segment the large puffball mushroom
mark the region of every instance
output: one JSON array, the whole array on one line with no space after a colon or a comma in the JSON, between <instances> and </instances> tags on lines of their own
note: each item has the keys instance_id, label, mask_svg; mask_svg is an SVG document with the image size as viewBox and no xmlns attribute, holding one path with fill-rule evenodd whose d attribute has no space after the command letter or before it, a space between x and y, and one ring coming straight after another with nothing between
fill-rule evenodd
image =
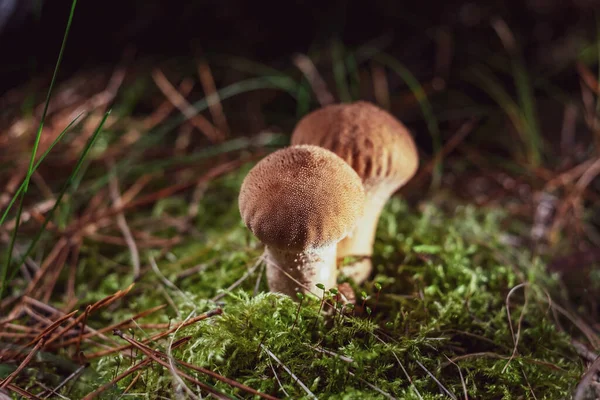
<instances>
[{"instance_id":1,"label":"large puffball mushroom","mask_svg":"<svg viewBox=\"0 0 600 400\"><path fill-rule=\"evenodd\" d=\"M368 277L372 269L371 257L376 229L380 214L389 197L415 175L419 161L416 146L406 127L392 115L376 106L367 102L360 101L355 103L330 105L312 112L301 119L295 128L291 140L293 145L312 144L331 150L347 162L358 174L362 180L366 195L365 210L354 231L338 244L338 257L355 256L358 260L343 268L342 272L360 283Z\"/></svg>"},{"instance_id":2,"label":"large puffball mushroom","mask_svg":"<svg viewBox=\"0 0 600 400\"><path fill-rule=\"evenodd\" d=\"M248 228L265 246L267 278L270 290L294 296L296 291L318 293L315 285L321 283L327 288L335 287L337 275L336 256L336 244L353 230L363 211L365 196L360 178L350 166L332 152L316 146L293 146L274 152L257 163L244 179L239 196L239 207L243 221Z\"/></svg>"}]
</instances>

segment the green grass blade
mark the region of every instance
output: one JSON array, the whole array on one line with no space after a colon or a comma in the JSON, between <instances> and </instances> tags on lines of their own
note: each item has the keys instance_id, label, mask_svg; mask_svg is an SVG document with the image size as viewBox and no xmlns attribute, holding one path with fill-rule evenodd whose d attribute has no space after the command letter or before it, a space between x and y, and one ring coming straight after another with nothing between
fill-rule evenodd
<instances>
[{"instance_id":1,"label":"green grass blade","mask_svg":"<svg viewBox=\"0 0 600 400\"><path fill-rule=\"evenodd\" d=\"M7 253L6 263L0 266L0 299L2 299L5 288L7 284L7 275L11 262L22 213L24 204L24 198L27 192L32 174L38 148L53 89L62 60L73 18L77 0L72 0L72 4L63 39L46 98L39 126L36 135L27 173L25 179L20 202L16 217L16 222Z\"/></svg>"},{"instance_id":2,"label":"green grass blade","mask_svg":"<svg viewBox=\"0 0 600 400\"><path fill-rule=\"evenodd\" d=\"M36 245L47 226L47 225L52 218L60 203L67 191L77 179L77 176L84 162L100 133L111 111L109 110L104 116L96 129L86 144L73 170L65 183L56 199L55 203L52 208L48 213L42 225L34 237L26 251L20 260L18 265L21 265L27 258ZM13 279L18 269L19 268L14 268L9 277L9 280Z\"/></svg>"},{"instance_id":3,"label":"green grass blade","mask_svg":"<svg viewBox=\"0 0 600 400\"><path fill-rule=\"evenodd\" d=\"M500 107L508 117L519 134L527 152L530 153L528 135L526 127L527 123L519 106L503 87L501 83L494 74L481 64L468 70L464 76L464 79L472 83L486 92Z\"/></svg>"},{"instance_id":4,"label":"green grass blade","mask_svg":"<svg viewBox=\"0 0 600 400\"><path fill-rule=\"evenodd\" d=\"M193 103L192 106L197 114L207 109L212 102L220 100L222 101L240 94L256 90L267 89L278 89L287 93L291 96L296 99L298 92L298 84L291 78L279 76L270 76L264 77L252 78L235 83L218 90L215 94L210 95ZM140 156L142 156L145 150L159 144L164 137L170 133L187 120L186 116L180 114L174 117L159 127L151 131L136 143L136 147L129 152L127 157L117 162L116 166L118 173L123 172L129 175L134 168L139 171L136 165ZM95 191L107 184L108 180L108 174L86 189ZM215 150L219 147L213 147Z\"/></svg>"},{"instance_id":5,"label":"green grass blade","mask_svg":"<svg viewBox=\"0 0 600 400\"><path fill-rule=\"evenodd\" d=\"M512 59L513 75L524 124L524 138L527 142L529 162L534 166L538 166L541 160L541 155L543 151L543 142L540 135L538 119L536 113L535 97L533 93L532 83L522 62L517 56Z\"/></svg>"},{"instance_id":6,"label":"green grass blade","mask_svg":"<svg viewBox=\"0 0 600 400\"><path fill-rule=\"evenodd\" d=\"M343 55L343 50L342 45L338 41L334 41L332 48L332 68L339 98L340 98L341 102L349 102L352 100L347 80L347 71Z\"/></svg>"},{"instance_id":7,"label":"green grass blade","mask_svg":"<svg viewBox=\"0 0 600 400\"><path fill-rule=\"evenodd\" d=\"M116 165L116 172L121 179L138 174L145 174L163 170L170 167L176 166L180 166L197 162L207 158L242 150L250 148L273 147L281 147L289 144L289 136L281 134L268 134L251 139L246 137L235 138L225 142L210 146L191 154L163 160L150 161L138 164L131 162ZM94 193L109 182L109 174L97 178L92 184L85 187L84 191Z\"/></svg>"},{"instance_id":8,"label":"green grass blade","mask_svg":"<svg viewBox=\"0 0 600 400\"><path fill-rule=\"evenodd\" d=\"M299 84L297 93L296 98L297 98L296 113L297 118L300 118L310 111L310 105L312 98L310 86L306 78L303 78L301 84Z\"/></svg>"},{"instance_id":9,"label":"green grass blade","mask_svg":"<svg viewBox=\"0 0 600 400\"><path fill-rule=\"evenodd\" d=\"M266 76L264 77L252 78L229 85L208 96L193 103L192 106L196 114L206 110L213 102L222 101L240 94L256 90L267 89L279 89L284 91L294 98L296 98L298 90L298 83L291 78L280 76ZM160 127L153 131L151 135L147 135L140 144L143 144L144 149L151 147L160 142L164 136L171 132L188 119L185 115L179 114ZM132 159L133 154L130 154L128 159Z\"/></svg>"},{"instance_id":10,"label":"green grass blade","mask_svg":"<svg viewBox=\"0 0 600 400\"><path fill-rule=\"evenodd\" d=\"M67 126L55 139L48 148L41 156L34 166L33 171L34 172L37 170L46 157L51 151L58 142L60 142L69 129L73 127L74 125L83 114L84 113L80 113L74 120L70 122ZM3 224L10 210L14 204L16 200L23 190L25 186L25 182L24 180L18 189L13 196L2 216L0 219L0 226Z\"/></svg>"},{"instance_id":11,"label":"green grass blade","mask_svg":"<svg viewBox=\"0 0 600 400\"><path fill-rule=\"evenodd\" d=\"M423 116L425 120L430 134L432 138L433 149L435 153L439 153L442 148L442 144L441 135L438 122L431 105L423 88L419 82L409 69L396 59L383 52L374 56L374 60L386 66L398 74L407 85L417 100L421 109ZM443 164L441 158L434 170L432 186L437 187L441 182L441 174Z\"/></svg>"},{"instance_id":12,"label":"green grass blade","mask_svg":"<svg viewBox=\"0 0 600 400\"><path fill-rule=\"evenodd\" d=\"M347 70L350 81L350 90L352 99L356 100L360 99L360 77L358 65L356 58L353 54L349 54L345 59L345 63L347 67Z\"/></svg>"},{"instance_id":13,"label":"green grass blade","mask_svg":"<svg viewBox=\"0 0 600 400\"><path fill-rule=\"evenodd\" d=\"M150 173L164 170L171 167L191 164L207 158L223 154L246 149L258 145L268 145L272 142L281 142L285 135L274 134L269 136L266 142L262 140L258 141L244 137L240 138L236 138L222 143L208 147L191 154L179 156L175 158L153 161L137 165L131 169L131 173ZM117 171L125 172L118 169Z\"/></svg>"}]
</instances>

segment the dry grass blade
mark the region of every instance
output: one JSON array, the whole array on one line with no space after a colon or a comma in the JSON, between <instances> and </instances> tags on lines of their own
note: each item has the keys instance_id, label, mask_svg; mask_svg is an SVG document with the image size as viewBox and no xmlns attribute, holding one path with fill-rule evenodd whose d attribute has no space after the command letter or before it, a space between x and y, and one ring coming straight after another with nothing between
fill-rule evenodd
<instances>
[{"instance_id":1,"label":"dry grass blade","mask_svg":"<svg viewBox=\"0 0 600 400\"><path fill-rule=\"evenodd\" d=\"M589 89L593 91L596 95L600 95L600 84L595 76L586 65L581 62L577 62L576 66L581 79Z\"/></svg>"},{"instance_id":2,"label":"dry grass blade","mask_svg":"<svg viewBox=\"0 0 600 400\"><path fill-rule=\"evenodd\" d=\"M119 207L115 207L97 214L91 214L86 217L79 220L64 233L67 235L75 235L80 233L99 221L112 217L125 210L151 204L161 199L175 194L176 193L203 182L208 182L216 178L234 170L245 163L262 155L258 154L247 160L235 160L221 164L211 169L197 179L182 183L173 185L124 204Z\"/></svg>"},{"instance_id":3,"label":"dry grass blade","mask_svg":"<svg viewBox=\"0 0 600 400\"><path fill-rule=\"evenodd\" d=\"M269 365L278 384L281 390L285 395L285 396L289 398L290 397L289 395L283 386L274 368L272 363L271 358L268 358Z\"/></svg>"},{"instance_id":4,"label":"dry grass blade","mask_svg":"<svg viewBox=\"0 0 600 400\"><path fill-rule=\"evenodd\" d=\"M222 308L217 308L208 312L197 316L174 326L170 329L164 332L159 333L143 340L144 341L139 342L143 344L150 342L158 340L165 337L179 329L185 327L213 316L222 314ZM104 356L112 353L117 352L128 349L132 347L131 343L130 345L125 345L94 353L87 355L87 358L94 358Z\"/></svg>"},{"instance_id":5,"label":"dry grass blade","mask_svg":"<svg viewBox=\"0 0 600 400\"><path fill-rule=\"evenodd\" d=\"M473 353L457 356L440 365L444 368L458 361L463 360L481 357L506 360L511 360L511 357L492 352L479 352L477 353ZM548 362L522 357L520 359L526 362L539 365L558 371L565 372L565 370L561 368L554 364Z\"/></svg>"},{"instance_id":6,"label":"dry grass blade","mask_svg":"<svg viewBox=\"0 0 600 400\"><path fill-rule=\"evenodd\" d=\"M380 64L373 62L371 65L371 70L373 89L374 95L377 102L383 109L389 110L391 105L389 85L387 77L386 71Z\"/></svg>"},{"instance_id":7,"label":"dry grass blade","mask_svg":"<svg viewBox=\"0 0 600 400\"><path fill-rule=\"evenodd\" d=\"M589 362L594 362L599 356L599 355L591 351L582 343L575 339L571 339L571 343L577 352L581 357Z\"/></svg>"},{"instance_id":8,"label":"dry grass blade","mask_svg":"<svg viewBox=\"0 0 600 400\"><path fill-rule=\"evenodd\" d=\"M80 343L81 339L82 339L85 326L85 320L89 314L101 307L110 305L115 301L126 295L132 289L134 284L132 284L124 290L120 290L116 292L116 293L96 302L94 304L87 306L85 312L80 315L72 321L56 335L48 340L47 344L54 342L75 326L83 321L82 328L79 333L76 343ZM99 332L94 331L95 335L99 334ZM69 317L73 315L72 312ZM79 344L78 347L79 350Z\"/></svg>"},{"instance_id":9,"label":"dry grass blade","mask_svg":"<svg viewBox=\"0 0 600 400\"><path fill-rule=\"evenodd\" d=\"M58 391L63 387L69 382L80 375L84 369L88 367L88 365L81 365L61 382L53 389L49 390L47 394L42 397L45 399L49 397L53 394L58 394Z\"/></svg>"},{"instance_id":10,"label":"dry grass blade","mask_svg":"<svg viewBox=\"0 0 600 400\"><path fill-rule=\"evenodd\" d=\"M168 80L164 74L159 69L155 69L152 74L153 79L157 86L163 93L181 112L185 117L213 143L217 143L224 140L224 135L220 132L205 118L201 115L197 113L191 105L175 88Z\"/></svg>"},{"instance_id":11,"label":"dry grass blade","mask_svg":"<svg viewBox=\"0 0 600 400\"><path fill-rule=\"evenodd\" d=\"M64 268L67 260L71 252L71 246L69 245L65 250L61 252L57 260L53 269L43 281L43 285L36 292L32 293L32 297L39 298L42 302L47 303L49 302L60 275Z\"/></svg>"},{"instance_id":12,"label":"dry grass blade","mask_svg":"<svg viewBox=\"0 0 600 400\"><path fill-rule=\"evenodd\" d=\"M426 176L432 173L436 165L437 165L449 154L461 144L477 125L477 121L475 119L471 119L463 124L445 144L441 150L424 166L413 180L414 182L418 182Z\"/></svg>"},{"instance_id":13,"label":"dry grass blade","mask_svg":"<svg viewBox=\"0 0 600 400\"><path fill-rule=\"evenodd\" d=\"M83 333L84 331L84 327L86 326L87 320L88 317L91 309L91 306L87 306L83 314L81 320L81 326L79 334L77 338L75 354L81 354L80 351Z\"/></svg>"},{"instance_id":14,"label":"dry grass blade","mask_svg":"<svg viewBox=\"0 0 600 400\"><path fill-rule=\"evenodd\" d=\"M587 162L582 163L586 167L565 200L558 209L556 213L556 217L550 229L550 236L553 242L556 242L560 231L566 222L568 212L570 209L579 210L582 208L582 200L584 192L592 182L600 173L600 158L590 160L591 164ZM578 220L582 220L582 216L575 212Z\"/></svg>"},{"instance_id":15,"label":"dry grass blade","mask_svg":"<svg viewBox=\"0 0 600 400\"><path fill-rule=\"evenodd\" d=\"M398 364L401 368L404 374L411 386L411 387L419 399L419 400L423 400L423 398L421 394L414 383L412 378L399 358L396 353L397 352L392 351L392 353ZM390 345L378 336L373 334L371 335L374 337L380 342L386 346Z\"/></svg>"},{"instance_id":16,"label":"dry grass blade","mask_svg":"<svg viewBox=\"0 0 600 400\"><path fill-rule=\"evenodd\" d=\"M348 374L353 377L357 379L361 382L365 384L369 387L382 395L387 398L391 400L397 400L397 398L385 392L379 388L372 384L359 377L355 376L357 375L350 371L349 370Z\"/></svg>"},{"instance_id":17,"label":"dry grass blade","mask_svg":"<svg viewBox=\"0 0 600 400\"><path fill-rule=\"evenodd\" d=\"M153 360L149 358L145 358L145 359L134 365L125 371L118 375L109 382L101 386L94 391L85 396L82 400L90 400L95 398L120 381L131 374L141 369L150 364ZM188 336L175 341L170 348L174 349L179 347L190 340L192 337ZM125 392L129 391L126 388Z\"/></svg>"},{"instance_id":18,"label":"dry grass blade","mask_svg":"<svg viewBox=\"0 0 600 400\"><path fill-rule=\"evenodd\" d=\"M325 106L334 103L335 99L327 87L327 85L319 73L316 67L310 58L303 54L298 54L293 57L293 62L304 75L309 83L321 106Z\"/></svg>"},{"instance_id":19,"label":"dry grass blade","mask_svg":"<svg viewBox=\"0 0 600 400\"><path fill-rule=\"evenodd\" d=\"M62 323L70 318L78 312L78 310L76 310L60 318L45 329L36 337L24 347L28 347L35 343L39 342L42 338L46 336L60 326Z\"/></svg>"},{"instance_id":20,"label":"dry grass blade","mask_svg":"<svg viewBox=\"0 0 600 400\"><path fill-rule=\"evenodd\" d=\"M557 189L562 186L572 187L574 181L593 165L596 160L592 159L589 159L557 175L552 175L548 170L549 179L544 187L544 191L552 191Z\"/></svg>"},{"instance_id":21,"label":"dry grass blade","mask_svg":"<svg viewBox=\"0 0 600 400\"><path fill-rule=\"evenodd\" d=\"M21 223L25 223L31 220L35 214L43 214L47 212L52 209L55 204L55 199L47 199L33 205L26 210L23 211L21 219ZM10 231L15 228L17 220L13 219L9 220L3 224L2 229L6 231Z\"/></svg>"},{"instance_id":22,"label":"dry grass blade","mask_svg":"<svg viewBox=\"0 0 600 400\"><path fill-rule=\"evenodd\" d=\"M511 362L518 353L518 343L519 343L522 324L528 302L527 291L528 283L521 283L511 289L507 295L506 300L506 307L509 326L512 337L513 338L514 346L512 353L509 359L504 367L502 371L504 373L508 367ZM513 328L510 310L510 298L515 291L520 288L524 288L524 292L525 301L519 317L517 328L517 332L515 333Z\"/></svg>"},{"instance_id":23,"label":"dry grass blade","mask_svg":"<svg viewBox=\"0 0 600 400\"><path fill-rule=\"evenodd\" d=\"M61 238L54 247L45 259L40 269L36 273L33 280L29 284L25 290L24 295L28 296L34 292L38 286L38 285L47 275L49 269L53 266L55 262L63 251L68 251L68 240L65 238Z\"/></svg>"},{"instance_id":24,"label":"dry grass blade","mask_svg":"<svg viewBox=\"0 0 600 400\"><path fill-rule=\"evenodd\" d=\"M454 400L457 400L457 397L444 386L430 371L426 369L426 368L422 363L417 360L415 360L415 361L420 368L423 369L430 378L435 381L439 388L444 392L451 398Z\"/></svg>"},{"instance_id":25,"label":"dry grass blade","mask_svg":"<svg viewBox=\"0 0 600 400\"><path fill-rule=\"evenodd\" d=\"M161 104L161 105L157 107L155 111L143 121L143 125L146 130L150 130L159 124L164 121L174 108L173 103L167 99ZM187 78L180 83L178 90L181 96L186 97L191 91L194 85L193 81L191 79Z\"/></svg>"},{"instance_id":26,"label":"dry grass blade","mask_svg":"<svg viewBox=\"0 0 600 400\"><path fill-rule=\"evenodd\" d=\"M204 390L209 393L219 396L223 395L222 393L216 390L212 387L206 384L199 381L191 376L180 370L174 367L171 367L168 362L162 360L157 354L167 357L161 353L154 350L150 349L139 342L133 339L126 337L123 333L117 330L113 333L120 337L129 343L131 346L136 348L143 352L146 356L168 369L173 369L179 376L184 378L188 380Z\"/></svg>"},{"instance_id":27,"label":"dry grass blade","mask_svg":"<svg viewBox=\"0 0 600 400\"><path fill-rule=\"evenodd\" d=\"M212 377L229 385L238 388L247 392L258 396L264 399L273 400L277 400L277 398L263 393L256 390L252 388L238 382L201 367L182 361L177 360L176 362L181 365L199 372Z\"/></svg>"},{"instance_id":28,"label":"dry grass blade","mask_svg":"<svg viewBox=\"0 0 600 400\"><path fill-rule=\"evenodd\" d=\"M277 398L263 393L256 390L250 387L240 383L232 379L227 378L221 375L207 369L182 361L178 360L174 360L176 364L181 365L196 371L202 373L229 385L268 400L277 400ZM149 351L153 352L158 353L136 340L136 347L140 346L145 348ZM164 357L168 357L165 353L160 355Z\"/></svg>"},{"instance_id":29,"label":"dry grass blade","mask_svg":"<svg viewBox=\"0 0 600 400\"><path fill-rule=\"evenodd\" d=\"M42 399L35 395L15 385L11 384L9 384L6 388L26 398L34 400L42 400Z\"/></svg>"},{"instance_id":30,"label":"dry grass blade","mask_svg":"<svg viewBox=\"0 0 600 400\"><path fill-rule=\"evenodd\" d=\"M591 384L592 379L596 373L600 373L600 356L590 366L584 375L580 383L578 384L574 398L574 400L584 400L585 392Z\"/></svg>"},{"instance_id":31,"label":"dry grass blade","mask_svg":"<svg viewBox=\"0 0 600 400\"><path fill-rule=\"evenodd\" d=\"M19 374L28 364L35 355L44 344L45 341L44 338L41 338L27 356L21 363L16 370L11 373L7 378L0 382L0 389L5 389Z\"/></svg>"},{"instance_id":32,"label":"dry grass blade","mask_svg":"<svg viewBox=\"0 0 600 400\"><path fill-rule=\"evenodd\" d=\"M468 392L464 378L460 366L451 360L446 356L444 357L452 364L457 367L457 369L459 373L460 378L462 387L463 389L464 398L465 400L469 400L468 393Z\"/></svg>"},{"instance_id":33,"label":"dry grass blade","mask_svg":"<svg viewBox=\"0 0 600 400\"><path fill-rule=\"evenodd\" d=\"M101 300L91 305L90 312L92 312L102 307L105 307L111 304L115 301L123 297L129 293L134 286L136 284L132 283L124 290L120 290L116 292L116 293Z\"/></svg>"},{"instance_id":34,"label":"dry grass blade","mask_svg":"<svg viewBox=\"0 0 600 400\"><path fill-rule=\"evenodd\" d=\"M47 345L48 345L59 339L72 328L86 319L89 314L101 307L109 305L118 299L126 295L133 287L133 283L124 291L120 291L101 300L99 300L95 303L86 307L85 312L77 317L68 325L48 340ZM90 336L102 335L102 332L86 328L92 332L84 336L85 321L82 323L82 328L76 338L71 340L66 343L62 343L63 346L67 344L78 343L83 339Z\"/></svg>"},{"instance_id":35,"label":"dry grass blade","mask_svg":"<svg viewBox=\"0 0 600 400\"><path fill-rule=\"evenodd\" d=\"M198 73L206 98L215 99L209 103L209 110L215 123L222 134L224 139L227 137L229 130L228 124L220 100L209 64L205 60L198 62Z\"/></svg>"},{"instance_id":36,"label":"dry grass blade","mask_svg":"<svg viewBox=\"0 0 600 400\"><path fill-rule=\"evenodd\" d=\"M299 380L299 378L284 364L279 360L280 359L261 343L260 346L268 355L270 357L282 367L294 380L306 393L310 398L317 400L317 398L303 382Z\"/></svg>"},{"instance_id":37,"label":"dry grass blade","mask_svg":"<svg viewBox=\"0 0 600 400\"><path fill-rule=\"evenodd\" d=\"M131 261L133 269L133 281L138 281L140 274L140 259L138 247L125 218L125 214L123 212L116 214L117 224L122 233L130 252ZM112 199L114 208L121 207L123 202L119 189L119 185L113 161L110 160L111 177L109 181L109 189Z\"/></svg>"},{"instance_id":38,"label":"dry grass blade","mask_svg":"<svg viewBox=\"0 0 600 400\"><path fill-rule=\"evenodd\" d=\"M122 321L110 326L100 329L81 335L81 340L88 339L103 333L127 327L135 321L159 310L164 309L167 305L160 305L140 313L134 316L129 319ZM80 340L79 336L74 338L73 338L59 342L56 346L62 347L73 344ZM49 344L60 338L65 331L61 331L61 333L52 337L52 338L48 340L45 347L49 347Z\"/></svg>"},{"instance_id":39,"label":"dry grass blade","mask_svg":"<svg viewBox=\"0 0 600 400\"><path fill-rule=\"evenodd\" d=\"M134 378L132 380L128 386L124 389L123 394L125 394L129 392L134 386L137 382L141 376L142 371L138 371L138 372Z\"/></svg>"},{"instance_id":40,"label":"dry grass blade","mask_svg":"<svg viewBox=\"0 0 600 400\"><path fill-rule=\"evenodd\" d=\"M69 265L68 275L65 294L64 299L66 309L70 309L75 306L78 301L76 297L75 288L77 270L80 253L82 242L81 240L73 240L72 250Z\"/></svg>"},{"instance_id":41,"label":"dry grass blade","mask_svg":"<svg viewBox=\"0 0 600 400\"><path fill-rule=\"evenodd\" d=\"M254 273L264 260L269 260L265 257L261 255L257 261L243 276L238 279L228 287L222 291L224 292L218 294L210 300L214 302L218 301L227 295L227 294L240 285Z\"/></svg>"}]
</instances>

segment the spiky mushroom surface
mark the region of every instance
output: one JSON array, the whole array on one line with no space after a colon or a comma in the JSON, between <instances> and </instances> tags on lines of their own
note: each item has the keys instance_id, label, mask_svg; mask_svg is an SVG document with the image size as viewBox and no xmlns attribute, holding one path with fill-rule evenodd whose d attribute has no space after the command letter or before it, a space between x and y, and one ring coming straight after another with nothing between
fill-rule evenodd
<instances>
[{"instance_id":1,"label":"spiky mushroom surface","mask_svg":"<svg viewBox=\"0 0 600 400\"><path fill-rule=\"evenodd\" d=\"M382 208L391 195L415 175L419 162L418 153L414 142L407 128L393 116L384 110L368 102L361 101L349 104L335 104L317 110L302 118L295 128L292 137L292 145L312 144L325 148L334 152L356 171L363 183L366 194L365 212L355 229L348 237L341 241L338 247L338 256L367 256L367 259L358 262L346 268L345 272L359 282L367 278L372 268L370 258L377 224Z\"/></svg>"},{"instance_id":2,"label":"spiky mushroom surface","mask_svg":"<svg viewBox=\"0 0 600 400\"><path fill-rule=\"evenodd\" d=\"M335 263L337 243L352 231L363 212L364 202L364 190L360 179L354 170L339 157L330 151L316 146L304 145L289 147L275 152L260 161L248 174L242 184L239 197L239 208L244 223L253 234L266 245L268 267L267 276L271 290L291 294L298 290L305 292L312 291L318 282L333 288L336 278Z\"/></svg>"}]
</instances>

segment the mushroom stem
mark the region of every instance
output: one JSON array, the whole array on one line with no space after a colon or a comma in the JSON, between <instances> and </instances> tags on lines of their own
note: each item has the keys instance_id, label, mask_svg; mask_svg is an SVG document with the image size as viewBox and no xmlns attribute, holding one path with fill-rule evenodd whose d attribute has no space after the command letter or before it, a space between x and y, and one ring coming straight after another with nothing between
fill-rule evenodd
<instances>
[{"instance_id":1,"label":"mushroom stem","mask_svg":"<svg viewBox=\"0 0 600 400\"><path fill-rule=\"evenodd\" d=\"M321 283L328 289L336 286L337 273L336 266L336 244L302 252L293 252L277 249L268 246L264 249L267 257L267 263L266 274L270 291L283 293L296 298L295 292L319 294L320 290L316 288L316 284Z\"/></svg>"},{"instance_id":2,"label":"mushroom stem","mask_svg":"<svg viewBox=\"0 0 600 400\"><path fill-rule=\"evenodd\" d=\"M366 198L364 212L354 229L346 238L339 242L337 250L337 257L341 258L350 256L359 258L355 261L341 268L342 274L347 276L359 283L364 281L368 278L372 271L372 264L371 257L373 250L373 245L380 215L386 202L391 193L366 192Z\"/></svg>"}]
</instances>

